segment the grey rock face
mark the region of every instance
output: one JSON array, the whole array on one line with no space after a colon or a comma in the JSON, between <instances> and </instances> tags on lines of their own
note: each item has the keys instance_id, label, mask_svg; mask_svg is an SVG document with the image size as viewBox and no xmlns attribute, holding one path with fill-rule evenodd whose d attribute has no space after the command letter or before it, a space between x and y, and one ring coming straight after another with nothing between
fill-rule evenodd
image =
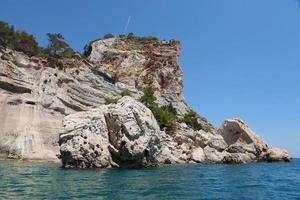
<instances>
[{"instance_id":1,"label":"grey rock face","mask_svg":"<svg viewBox=\"0 0 300 200\"><path fill-rule=\"evenodd\" d=\"M37 58L31 58L21 53L9 50L0 49L1 54L0 63L0 128L0 155L5 157L35 160L58 160L55 155L59 153L58 138L58 134L62 129L62 120L65 116L75 112L87 110L93 107L103 104L106 98L118 98L124 89L123 85L115 85L106 80L105 75L82 61L65 61L66 70L59 70L44 66L47 64L44 60ZM139 92L135 89L129 88L134 95Z\"/></svg>"},{"instance_id":2,"label":"grey rock face","mask_svg":"<svg viewBox=\"0 0 300 200\"><path fill-rule=\"evenodd\" d=\"M159 105L163 105L171 103L182 115L188 108L181 94L182 90L182 71L177 61L179 52L178 42L141 43L129 40L125 41L103 40L92 43L93 47L88 61L82 60L69 60L63 61L64 69L60 70L49 67L49 63L41 58L29 57L21 53L0 47L0 108L1 114L0 129L0 156L27 159L57 160L55 156L58 152L58 134L62 129L62 119L66 116L81 111L86 111L104 104L106 98L119 99L123 91L127 89L131 92L134 98L138 99L142 94L141 89L149 85L155 87ZM114 75L120 75L120 80L116 81Z\"/></svg>"},{"instance_id":3,"label":"grey rock face","mask_svg":"<svg viewBox=\"0 0 300 200\"><path fill-rule=\"evenodd\" d=\"M125 39L109 39L94 41L90 46L88 59L74 60L64 60L62 70L49 67L49 63L41 58L29 57L21 53L6 49L0 48L0 156L23 159L38 160L51 160L58 161L56 155L60 153L60 157L65 167L136 167L160 164L179 163L243 163L257 161L286 161L290 159L286 150L269 149L265 142L250 129L245 123L238 119L226 120L222 126L217 130L213 128L195 131L184 123L177 123L177 129L169 135L160 130L150 110L135 100L140 98L143 94L142 90L149 86L154 87L158 105L167 105L171 103L176 109L178 113L178 117L182 117L189 109L182 95L182 71L178 62L179 50L179 42L173 41L166 42L158 41L141 41ZM125 97L112 105L103 105L106 98L121 99L123 90L130 90L133 98ZM204 118L199 117L199 122L203 125L210 125Z\"/></svg>"},{"instance_id":4,"label":"grey rock face","mask_svg":"<svg viewBox=\"0 0 300 200\"><path fill-rule=\"evenodd\" d=\"M186 153L186 157L192 161L204 163L243 163L263 161L288 161L290 159L286 150L276 149L270 149L264 141L255 133L240 119L229 119L224 121L220 128L214 133L206 132L202 130L198 131L194 131L183 124L180 125L174 137L175 144L171 143L175 149L177 144L184 144L189 145L191 150ZM173 155L171 150L169 155Z\"/></svg>"},{"instance_id":5,"label":"grey rock face","mask_svg":"<svg viewBox=\"0 0 300 200\"><path fill-rule=\"evenodd\" d=\"M226 120L222 126L218 129L216 134L208 133L203 131L189 132L187 127L179 129L178 135L171 136L160 130L150 110L138 102L129 97L123 97L117 104L108 106L101 106L100 108L85 112L80 112L66 117L64 123L66 128L65 133L61 135L60 139L61 149L61 158L65 166L82 167L121 167L144 166L162 164L185 163L244 163L262 161L290 161L286 151L278 149L268 149L267 145L243 122L237 119L230 120ZM192 137L198 137L199 135L203 138L201 143L192 139ZM237 129L240 133L240 137L236 136ZM93 147L98 146L101 151ZM98 129L93 127L102 127Z\"/></svg>"},{"instance_id":6,"label":"grey rock face","mask_svg":"<svg viewBox=\"0 0 300 200\"><path fill-rule=\"evenodd\" d=\"M65 167L99 167L103 168L112 167L137 167L153 165L157 164L156 157L161 139L164 134L160 129L151 111L142 104L130 97L124 97L116 104L99 106L99 108L84 112L79 112L75 114L67 116L64 121L64 125L65 129L64 133L60 135L60 157Z\"/></svg>"},{"instance_id":7,"label":"grey rock face","mask_svg":"<svg viewBox=\"0 0 300 200\"><path fill-rule=\"evenodd\" d=\"M182 95L183 85L183 75L182 70L178 62L179 52L180 51L179 42L175 41L164 42L156 41L143 41L143 42L128 39L112 38L104 40L100 40L93 42L90 46L90 54L88 58L90 62L104 72L110 75L113 80L117 82L121 82L125 84L136 88L142 90L150 85L155 90L159 105L166 105L171 103L177 111L179 115L183 115L189 109Z\"/></svg>"}]
</instances>

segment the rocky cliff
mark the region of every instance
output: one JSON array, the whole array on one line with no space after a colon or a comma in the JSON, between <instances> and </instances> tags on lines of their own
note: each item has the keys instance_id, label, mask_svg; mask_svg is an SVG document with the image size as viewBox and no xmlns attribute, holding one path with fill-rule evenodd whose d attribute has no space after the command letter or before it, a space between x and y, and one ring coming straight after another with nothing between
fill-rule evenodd
<instances>
[{"instance_id":1,"label":"rocky cliff","mask_svg":"<svg viewBox=\"0 0 300 200\"><path fill-rule=\"evenodd\" d=\"M120 82L142 91L146 87L151 86L156 92L159 104L164 105L171 103L176 109L179 115L183 115L189 109L186 104L182 95L183 85L183 77L182 70L178 62L180 47L178 41L167 41L163 42L155 41L138 41L131 39L123 39L112 38L105 40L99 40L92 43L89 48L89 54L88 59L93 65L103 72L104 72L115 82Z\"/></svg>"},{"instance_id":2,"label":"rocky cliff","mask_svg":"<svg viewBox=\"0 0 300 200\"><path fill-rule=\"evenodd\" d=\"M269 149L265 142L258 136L241 120L226 120L219 129L212 128L205 118L198 116L197 120L199 124L210 129L194 130L180 119L190 110L182 96L183 84L181 66L177 63L180 49L179 42L175 41L136 40L125 38L111 38L92 42L87 49L86 58L63 60L63 68L51 68L45 59L27 56L22 53L0 47L0 154L4 157L37 160L57 160L57 154L65 167L107 167L146 166L167 163L189 163L193 162L210 163L242 163L254 161L269 161L290 160L286 150L274 149ZM143 95L143 89L151 86L154 90L158 105L172 105L176 111L177 115L176 129L168 133L159 127L151 111L137 100ZM108 98L118 100L115 104L103 105ZM132 97L121 97L125 90L130 91Z\"/></svg>"}]
</instances>

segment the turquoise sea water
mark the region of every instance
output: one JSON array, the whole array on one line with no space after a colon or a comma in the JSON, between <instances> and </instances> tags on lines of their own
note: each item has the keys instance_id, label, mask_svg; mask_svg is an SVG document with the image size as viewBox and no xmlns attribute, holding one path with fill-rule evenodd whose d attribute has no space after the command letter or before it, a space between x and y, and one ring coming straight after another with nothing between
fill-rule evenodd
<instances>
[{"instance_id":1,"label":"turquoise sea water","mask_svg":"<svg viewBox=\"0 0 300 200\"><path fill-rule=\"evenodd\" d=\"M291 199L300 199L300 159L295 159L290 163L259 163L240 165L171 165L157 168L135 169L117 169L77 170L70 170L62 169L59 165L40 163L31 163L12 161L0 161L0 199L240 199L270 199L274 200Z\"/></svg>"}]
</instances>

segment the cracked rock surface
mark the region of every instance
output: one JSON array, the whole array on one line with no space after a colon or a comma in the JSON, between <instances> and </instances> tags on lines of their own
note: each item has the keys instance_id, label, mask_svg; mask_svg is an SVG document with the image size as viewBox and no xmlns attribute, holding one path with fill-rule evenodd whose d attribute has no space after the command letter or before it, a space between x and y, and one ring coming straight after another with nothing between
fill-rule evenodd
<instances>
[{"instance_id":1,"label":"cracked rock surface","mask_svg":"<svg viewBox=\"0 0 300 200\"><path fill-rule=\"evenodd\" d=\"M201 131L196 132L192 130L177 133L182 137L171 136L161 131L152 113L149 109L139 102L130 97L124 97L115 104L106 105L84 112L80 112L67 116L63 122L65 131L60 136L60 156L64 167L92 168L131 167L143 167L163 164L182 163L245 163L257 161L288 161L289 159L287 152L279 149L269 149L265 142L250 129L245 123L238 119L226 120L215 134L207 132Z\"/></svg>"}]
</instances>

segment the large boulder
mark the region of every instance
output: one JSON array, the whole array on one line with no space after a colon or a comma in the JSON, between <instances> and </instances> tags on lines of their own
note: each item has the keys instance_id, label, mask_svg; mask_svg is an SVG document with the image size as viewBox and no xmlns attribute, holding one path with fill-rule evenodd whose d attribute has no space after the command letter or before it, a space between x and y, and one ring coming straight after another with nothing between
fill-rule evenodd
<instances>
[{"instance_id":1,"label":"large boulder","mask_svg":"<svg viewBox=\"0 0 300 200\"><path fill-rule=\"evenodd\" d=\"M262 161L273 160L279 161L281 160L286 161L290 160L287 152L283 150L278 149L270 150L267 144L263 140L262 138L252 131L248 125L239 119L229 119L225 120L221 127L217 130L217 134L222 136L224 140L228 146L225 150L229 154L220 162L229 163L245 163L255 161Z\"/></svg>"},{"instance_id":2,"label":"large boulder","mask_svg":"<svg viewBox=\"0 0 300 200\"><path fill-rule=\"evenodd\" d=\"M267 144L255 133L251 130L249 126L239 119L229 119L225 120L221 127L217 130L217 134L223 135L222 136L227 144L228 144L229 148L233 145L240 146L249 145L249 144L253 145L253 149L252 150L258 155L267 150L268 148Z\"/></svg>"},{"instance_id":3,"label":"large boulder","mask_svg":"<svg viewBox=\"0 0 300 200\"><path fill-rule=\"evenodd\" d=\"M276 148L272 148L268 150L267 155L267 161L272 162L284 161L286 162L290 161L291 158L290 158L288 153L287 150Z\"/></svg>"},{"instance_id":4,"label":"large boulder","mask_svg":"<svg viewBox=\"0 0 300 200\"><path fill-rule=\"evenodd\" d=\"M194 149L191 155L192 162L193 161L194 161L198 163L200 163L205 162L205 158L206 160L205 155L203 149L201 147L197 147L199 148Z\"/></svg>"},{"instance_id":5,"label":"large boulder","mask_svg":"<svg viewBox=\"0 0 300 200\"><path fill-rule=\"evenodd\" d=\"M161 138L165 133L161 131L152 113L149 109L139 102L130 97L124 97L115 104L101 106L98 108L85 112L79 112L75 114L67 116L63 122L66 130L60 136L59 142L60 144L60 157L64 167L78 167L82 168L97 167L105 168L112 167L137 167L153 165L157 164L156 156L158 152L158 145L160 145Z\"/></svg>"}]
</instances>

